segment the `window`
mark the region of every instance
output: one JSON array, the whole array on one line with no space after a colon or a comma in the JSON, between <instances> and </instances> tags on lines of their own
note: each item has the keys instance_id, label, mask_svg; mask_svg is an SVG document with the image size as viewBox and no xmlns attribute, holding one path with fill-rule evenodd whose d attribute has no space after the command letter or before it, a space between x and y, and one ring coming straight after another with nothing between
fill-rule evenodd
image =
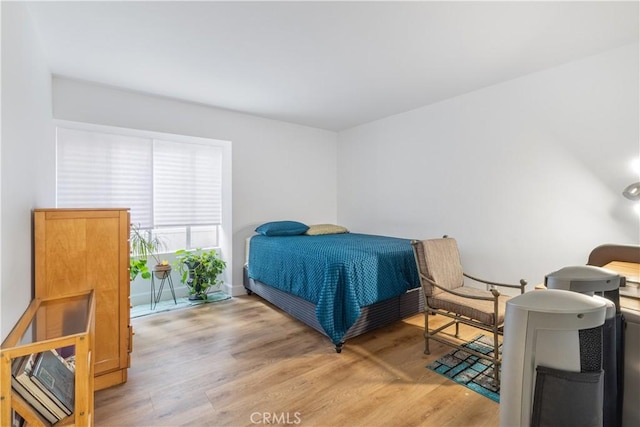
<instances>
[{"instance_id":1,"label":"window","mask_svg":"<svg viewBox=\"0 0 640 427\"><path fill-rule=\"evenodd\" d=\"M223 162L224 148L222 141L142 132L100 127L99 129L58 126L56 130L56 203L58 207L129 207L131 211L131 221L149 232L163 237L167 251L218 246L223 207Z\"/></svg>"}]
</instances>

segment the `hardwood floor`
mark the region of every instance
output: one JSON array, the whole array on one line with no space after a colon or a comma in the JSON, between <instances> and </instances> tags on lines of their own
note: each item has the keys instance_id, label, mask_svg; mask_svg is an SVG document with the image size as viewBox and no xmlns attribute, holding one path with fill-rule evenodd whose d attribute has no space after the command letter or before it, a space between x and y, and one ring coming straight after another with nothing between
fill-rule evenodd
<instances>
[{"instance_id":1,"label":"hardwood floor","mask_svg":"<svg viewBox=\"0 0 640 427\"><path fill-rule=\"evenodd\" d=\"M498 426L499 405L426 369L426 365L451 349L436 343L432 343L432 355L423 355L423 316L419 315L347 341L342 354L336 354L329 339L255 296L239 296L226 301L132 319L135 333L131 367L127 383L97 392L95 396L95 425L100 426L242 426L271 425L336 426ZM462 330L469 337L475 332Z\"/></svg>"}]
</instances>

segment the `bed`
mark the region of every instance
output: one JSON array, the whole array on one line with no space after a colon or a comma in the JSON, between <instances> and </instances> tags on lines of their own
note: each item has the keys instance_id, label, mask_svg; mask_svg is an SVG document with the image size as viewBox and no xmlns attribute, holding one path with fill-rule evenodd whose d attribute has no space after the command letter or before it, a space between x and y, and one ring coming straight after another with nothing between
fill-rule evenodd
<instances>
[{"instance_id":1,"label":"bed","mask_svg":"<svg viewBox=\"0 0 640 427\"><path fill-rule=\"evenodd\" d=\"M254 235L248 242L246 264L244 270L244 286L249 294L256 294L328 337L335 346L336 352L340 353L346 340L371 330L423 312L424 304L410 240L384 236L342 232L314 235L303 234L285 235Z\"/></svg>"}]
</instances>

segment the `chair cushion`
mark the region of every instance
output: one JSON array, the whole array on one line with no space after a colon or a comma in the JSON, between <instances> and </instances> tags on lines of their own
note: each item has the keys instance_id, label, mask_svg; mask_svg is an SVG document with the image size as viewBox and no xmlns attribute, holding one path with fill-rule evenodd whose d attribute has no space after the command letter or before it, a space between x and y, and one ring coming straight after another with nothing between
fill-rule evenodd
<instances>
[{"instance_id":1,"label":"chair cushion","mask_svg":"<svg viewBox=\"0 0 640 427\"><path fill-rule=\"evenodd\" d=\"M466 298L451 294L443 291L436 296L427 298L427 304L429 308L443 310L459 314L478 321L486 325L493 325L495 319L493 301L479 300ZM455 290L456 292L471 296L492 296L490 291L469 287L462 287ZM509 296L500 295L498 305L498 319L497 324L500 325L504 322L505 306Z\"/></svg>"}]
</instances>

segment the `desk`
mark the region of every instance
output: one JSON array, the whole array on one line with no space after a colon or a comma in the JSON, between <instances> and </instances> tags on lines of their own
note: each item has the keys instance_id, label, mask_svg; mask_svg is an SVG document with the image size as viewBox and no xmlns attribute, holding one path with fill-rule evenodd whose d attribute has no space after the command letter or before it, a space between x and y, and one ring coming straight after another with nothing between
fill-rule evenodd
<instances>
[{"instance_id":1,"label":"desk","mask_svg":"<svg viewBox=\"0 0 640 427\"><path fill-rule=\"evenodd\" d=\"M640 283L640 263L626 262L617 261L613 261L602 267L608 269L609 269L618 273L622 275L626 276L628 282L632 282L636 284Z\"/></svg>"}]
</instances>

